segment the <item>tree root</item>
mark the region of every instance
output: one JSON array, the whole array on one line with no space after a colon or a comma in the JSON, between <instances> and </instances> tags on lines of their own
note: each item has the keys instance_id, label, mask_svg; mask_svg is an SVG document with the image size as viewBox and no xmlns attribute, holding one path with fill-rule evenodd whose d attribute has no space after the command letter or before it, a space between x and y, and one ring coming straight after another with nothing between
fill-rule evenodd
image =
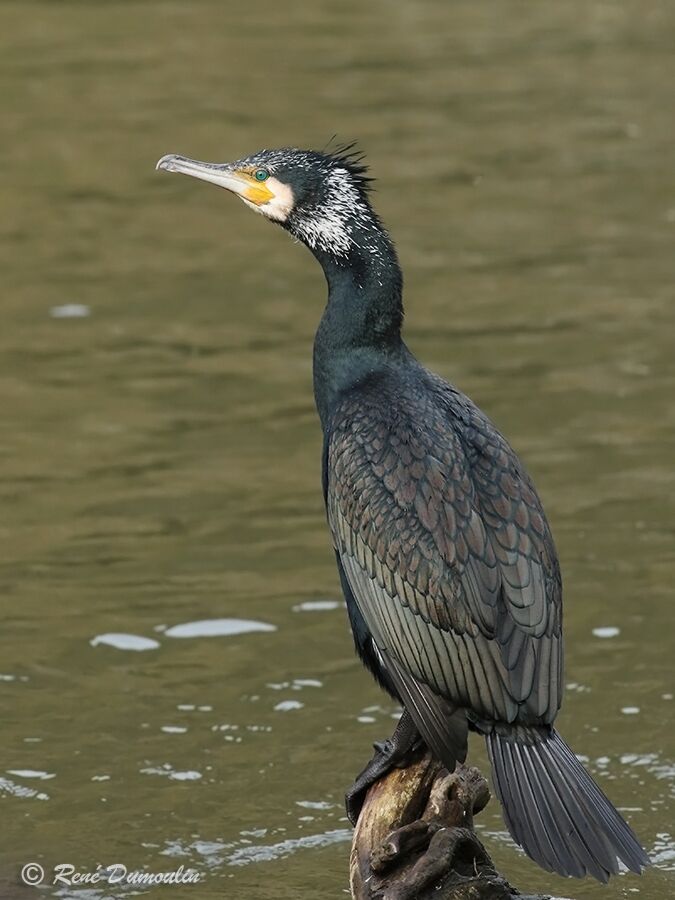
<instances>
[{"instance_id":1,"label":"tree root","mask_svg":"<svg viewBox=\"0 0 675 900\"><path fill-rule=\"evenodd\" d=\"M516 900L553 900L543 896L523 896L498 873L473 828L473 817L488 804L490 793L486 780L476 768L463 766L450 773L427 752L406 768L392 770L369 789L353 837L350 861L350 881L353 900Z\"/></svg>"}]
</instances>

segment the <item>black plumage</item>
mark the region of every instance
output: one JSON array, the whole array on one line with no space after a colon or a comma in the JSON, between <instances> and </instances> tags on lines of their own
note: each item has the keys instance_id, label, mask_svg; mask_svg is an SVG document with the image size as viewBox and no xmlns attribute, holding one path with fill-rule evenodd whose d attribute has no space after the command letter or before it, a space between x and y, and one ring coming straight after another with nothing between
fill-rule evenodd
<instances>
[{"instance_id":1,"label":"black plumage","mask_svg":"<svg viewBox=\"0 0 675 900\"><path fill-rule=\"evenodd\" d=\"M544 868L570 876L590 874L603 881L623 864L638 873L649 861L633 833L553 728L563 690L562 585L554 541L537 493L519 458L493 424L465 395L420 365L402 340L402 278L393 244L370 204L368 176L361 157L349 146L333 154L294 150L263 151L237 163L218 166L167 156L158 165L224 185L308 245L322 266L328 283L328 299L314 344L314 389L324 434L323 481L327 513L357 651L378 682L405 706L404 717L390 748L390 758L418 734L449 769L466 758L468 729L485 735L497 791L511 835ZM376 778L382 766L364 772Z\"/></svg>"}]
</instances>

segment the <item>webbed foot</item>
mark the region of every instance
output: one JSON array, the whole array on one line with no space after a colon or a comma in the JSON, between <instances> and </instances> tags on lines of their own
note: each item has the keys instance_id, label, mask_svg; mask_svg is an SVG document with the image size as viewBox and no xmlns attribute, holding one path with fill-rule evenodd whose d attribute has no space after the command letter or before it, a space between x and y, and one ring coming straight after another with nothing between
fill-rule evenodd
<instances>
[{"instance_id":1,"label":"webbed foot","mask_svg":"<svg viewBox=\"0 0 675 900\"><path fill-rule=\"evenodd\" d=\"M417 729L405 710L391 738L374 744L375 754L357 777L345 795L345 808L351 824L355 826L362 808L368 789L390 771L394 768L405 768L411 763L418 750L424 746Z\"/></svg>"}]
</instances>

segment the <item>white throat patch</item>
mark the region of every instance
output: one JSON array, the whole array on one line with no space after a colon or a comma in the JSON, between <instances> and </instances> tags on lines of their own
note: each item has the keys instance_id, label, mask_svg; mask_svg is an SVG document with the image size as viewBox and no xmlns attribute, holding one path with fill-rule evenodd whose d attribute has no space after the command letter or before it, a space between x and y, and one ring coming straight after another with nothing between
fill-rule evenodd
<instances>
[{"instance_id":1,"label":"white throat patch","mask_svg":"<svg viewBox=\"0 0 675 900\"><path fill-rule=\"evenodd\" d=\"M265 183L274 196L266 203L259 206L247 202L248 205L271 220L279 222L285 222L293 209L295 201L292 189L287 185L277 179L273 176L270 176Z\"/></svg>"}]
</instances>

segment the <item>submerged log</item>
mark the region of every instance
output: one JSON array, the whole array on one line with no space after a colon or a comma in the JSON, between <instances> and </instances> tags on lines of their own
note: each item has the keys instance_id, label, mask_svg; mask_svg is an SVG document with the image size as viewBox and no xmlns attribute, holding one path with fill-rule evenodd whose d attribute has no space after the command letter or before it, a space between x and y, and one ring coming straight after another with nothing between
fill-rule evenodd
<instances>
[{"instance_id":1,"label":"submerged log","mask_svg":"<svg viewBox=\"0 0 675 900\"><path fill-rule=\"evenodd\" d=\"M486 780L476 768L463 766L450 773L426 753L404 769L394 769L369 789L353 837L350 861L350 881L353 900L517 900L554 900L544 896L522 895L497 872L487 852L474 831L472 818L488 804L490 794Z\"/></svg>"}]
</instances>

